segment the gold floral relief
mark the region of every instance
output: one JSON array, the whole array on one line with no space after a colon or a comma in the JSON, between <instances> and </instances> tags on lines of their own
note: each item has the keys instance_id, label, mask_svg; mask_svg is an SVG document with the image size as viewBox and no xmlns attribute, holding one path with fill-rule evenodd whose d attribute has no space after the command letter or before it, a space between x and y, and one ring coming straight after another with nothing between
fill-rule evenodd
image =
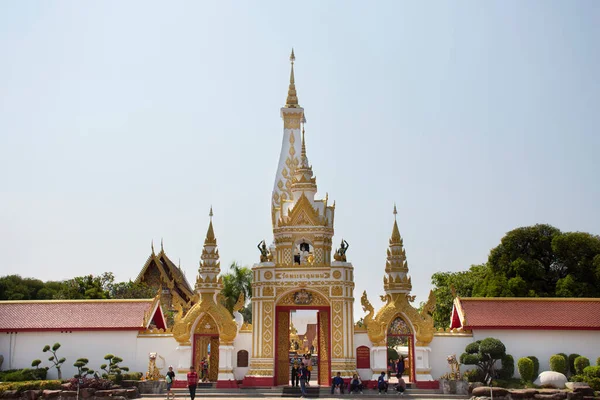
<instances>
[{"instance_id":1,"label":"gold floral relief","mask_svg":"<svg viewBox=\"0 0 600 400\"><path fill-rule=\"evenodd\" d=\"M333 317L332 318L332 342L333 358L343 358L343 320L342 315L343 301L337 301L333 303L332 310Z\"/></svg>"},{"instance_id":2,"label":"gold floral relief","mask_svg":"<svg viewBox=\"0 0 600 400\"><path fill-rule=\"evenodd\" d=\"M287 129L300 129L300 124L302 117L303 113L301 112L294 112L292 113L287 112L283 113L284 124L284 128Z\"/></svg>"},{"instance_id":3,"label":"gold floral relief","mask_svg":"<svg viewBox=\"0 0 600 400\"><path fill-rule=\"evenodd\" d=\"M289 311L277 311L277 328L278 334L277 341L277 385L286 385L289 381L289 360L288 356L289 344L289 336L290 316Z\"/></svg>"},{"instance_id":4,"label":"gold floral relief","mask_svg":"<svg viewBox=\"0 0 600 400\"><path fill-rule=\"evenodd\" d=\"M338 270L337 270L332 273L333 278L338 279L340 279L342 275L342 273Z\"/></svg>"},{"instance_id":5,"label":"gold floral relief","mask_svg":"<svg viewBox=\"0 0 600 400\"><path fill-rule=\"evenodd\" d=\"M329 316L328 312L318 312L319 326L319 363L319 383L322 385L329 385L330 379L329 352Z\"/></svg>"},{"instance_id":6,"label":"gold floral relief","mask_svg":"<svg viewBox=\"0 0 600 400\"><path fill-rule=\"evenodd\" d=\"M263 302L263 331L262 346L263 352L262 356L268 358L273 357L273 330L274 308L273 304L270 302Z\"/></svg>"},{"instance_id":7,"label":"gold floral relief","mask_svg":"<svg viewBox=\"0 0 600 400\"><path fill-rule=\"evenodd\" d=\"M273 276L273 273L270 271L266 271L264 274L264 278L267 280L271 280Z\"/></svg>"},{"instance_id":8,"label":"gold floral relief","mask_svg":"<svg viewBox=\"0 0 600 400\"><path fill-rule=\"evenodd\" d=\"M343 290L341 286L333 286L331 289L331 295L334 296L342 296L343 292Z\"/></svg>"}]
</instances>

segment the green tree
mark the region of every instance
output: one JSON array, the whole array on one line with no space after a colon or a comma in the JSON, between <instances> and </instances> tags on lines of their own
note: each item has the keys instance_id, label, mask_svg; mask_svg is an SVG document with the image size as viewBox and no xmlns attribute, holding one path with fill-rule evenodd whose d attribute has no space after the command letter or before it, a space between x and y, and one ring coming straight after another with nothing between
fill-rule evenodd
<instances>
[{"instance_id":1,"label":"green tree","mask_svg":"<svg viewBox=\"0 0 600 400\"><path fill-rule=\"evenodd\" d=\"M551 225L539 224L533 226L518 228L506 233L499 245L492 249L485 265L472 266L468 271L454 272L438 272L431 277L437 302L433 315L435 327L447 327L450 321L453 300L452 287L459 297L600 297L600 236L579 232L571 232L563 233Z\"/></svg>"},{"instance_id":2,"label":"green tree","mask_svg":"<svg viewBox=\"0 0 600 400\"><path fill-rule=\"evenodd\" d=\"M486 276L488 269L486 264L474 265L467 271L455 272L440 272L432 274L432 283L434 286L434 293L436 297L436 305L433 316L435 326L444 328L449 326L454 297L452 291L454 290L456 295L460 297L471 297L475 284L481 281Z\"/></svg>"},{"instance_id":3,"label":"green tree","mask_svg":"<svg viewBox=\"0 0 600 400\"><path fill-rule=\"evenodd\" d=\"M41 351L46 352L50 351L52 354L52 356L48 358L48 361L52 362L54 367L57 369L57 373L59 381L60 380L62 380L62 375L61 368L62 364L67 360L63 357L59 359L56 354L57 350L61 347L60 343L56 343L51 347L48 345L44 346L43 350Z\"/></svg>"},{"instance_id":4,"label":"green tree","mask_svg":"<svg viewBox=\"0 0 600 400\"><path fill-rule=\"evenodd\" d=\"M499 360L503 360L506 356L506 349L504 345L500 340L493 338L487 338L482 340L471 343L465 347L465 351L460 357L460 363L467 365L475 365L481 372L485 382L489 384L492 379L496 377L496 372L494 368L495 363ZM514 372L514 361L513 362L512 368Z\"/></svg>"},{"instance_id":5,"label":"green tree","mask_svg":"<svg viewBox=\"0 0 600 400\"><path fill-rule=\"evenodd\" d=\"M89 361L87 358L80 358L72 365L78 369L78 373L73 377L78 378L83 378L87 376L87 375L91 375L94 374L94 371L90 369L87 365Z\"/></svg>"},{"instance_id":6,"label":"green tree","mask_svg":"<svg viewBox=\"0 0 600 400\"><path fill-rule=\"evenodd\" d=\"M508 281L513 278L519 277L527 284L523 287L519 287L519 291L531 291L539 296L553 296L557 280L564 277L564 267L558 262L557 257L552 248L552 240L562 233L556 228L543 223L528 227L518 228L507 233L501 240L501 244L491 250L488 260L488 264L494 279L488 278L487 285L483 285L479 291L489 296L515 295L509 290L504 291L496 289L493 283L504 278Z\"/></svg>"},{"instance_id":7,"label":"green tree","mask_svg":"<svg viewBox=\"0 0 600 400\"><path fill-rule=\"evenodd\" d=\"M151 298L156 295L155 291L144 282L134 282L130 281L124 282L111 283L108 287L110 298L117 299L138 299Z\"/></svg>"},{"instance_id":8,"label":"green tree","mask_svg":"<svg viewBox=\"0 0 600 400\"><path fill-rule=\"evenodd\" d=\"M241 266L237 263L233 262L230 267L230 271L222 275L223 281L223 287L221 294L223 295L226 308L231 312L239 297L240 293L244 292L244 297L247 303L252 294L252 272L250 268ZM251 322L252 318L250 306L246 306L239 312L243 315L246 322Z\"/></svg>"},{"instance_id":9,"label":"green tree","mask_svg":"<svg viewBox=\"0 0 600 400\"><path fill-rule=\"evenodd\" d=\"M108 291L108 287L111 282L111 279L112 273L105 273L100 276L87 275L64 281L56 297L60 299L106 299L110 298L110 294Z\"/></svg>"}]
</instances>

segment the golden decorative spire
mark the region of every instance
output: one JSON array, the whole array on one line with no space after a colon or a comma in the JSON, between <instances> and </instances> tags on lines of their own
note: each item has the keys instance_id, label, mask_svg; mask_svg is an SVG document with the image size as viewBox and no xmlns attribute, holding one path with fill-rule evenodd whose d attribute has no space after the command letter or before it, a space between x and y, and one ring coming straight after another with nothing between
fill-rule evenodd
<instances>
[{"instance_id":1,"label":"golden decorative spire","mask_svg":"<svg viewBox=\"0 0 600 400\"><path fill-rule=\"evenodd\" d=\"M387 294L396 293L409 293L412 287L410 278L408 275L408 264L406 260L406 254L403 245L403 240L400 234L397 222L397 209L394 203L393 215L394 213L394 223L391 237L389 240L389 247L387 251L386 274L384 278L384 289Z\"/></svg>"},{"instance_id":2,"label":"golden decorative spire","mask_svg":"<svg viewBox=\"0 0 600 400\"><path fill-rule=\"evenodd\" d=\"M390 245L398 244L402 245L402 239L400 235L397 223L397 211L395 203L394 206L394 212L393 210L394 218L394 223L392 235L390 239Z\"/></svg>"},{"instance_id":3,"label":"golden decorative spire","mask_svg":"<svg viewBox=\"0 0 600 400\"><path fill-rule=\"evenodd\" d=\"M163 238L161 236L161 252L164 252L163 242Z\"/></svg>"},{"instance_id":4,"label":"golden decorative spire","mask_svg":"<svg viewBox=\"0 0 600 400\"><path fill-rule=\"evenodd\" d=\"M298 108L298 100L295 85L294 71L294 67L295 57L293 47L290 57L291 66L290 81L286 103L285 108Z\"/></svg>"},{"instance_id":5,"label":"golden decorative spire","mask_svg":"<svg viewBox=\"0 0 600 400\"><path fill-rule=\"evenodd\" d=\"M209 214L210 220L210 221L206 237L204 244L207 245L216 245L216 239L214 233L212 221L213 213L212 207L211 205Z\"/></svg>"},{"instance_id":6,"label":"golden decorative spire","mask_svg":"<svg viewBox=\"0 0 600 400\"><path fill-rule=\"evenodd\" d=\"M155 253L153 242L153 238L151 242L151 247L152 255L156 254Z\"/></svg>"}]
</instances>

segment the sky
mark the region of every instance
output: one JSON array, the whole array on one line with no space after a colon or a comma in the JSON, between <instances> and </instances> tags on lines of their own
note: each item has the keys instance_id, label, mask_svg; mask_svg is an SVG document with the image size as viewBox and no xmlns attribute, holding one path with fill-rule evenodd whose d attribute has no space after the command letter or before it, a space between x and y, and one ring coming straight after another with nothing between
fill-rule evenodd
<instances>
[{"instance_id":1,"label":"sky","mask_svg":"<svg viewBox=\"0 0 600 400\"><path fill-rule=\"evenodd\" d=\"M162 237L166 253L194 283L212 206L223 271L234 261L250 266L259 260L258 241L272 241L270 202L284 127L279 112L285 101L289 79L289 52L294 47L296 85L300 105L305 108L307 150L321 195L336 201L334 245L344 238L351 244L347 255L355 270L355 320L363 315L358 299L365 289L378 309L395 202L417 304L427 299L433 272L462 270L486 261L489 253L511 229L545 222L565 231L600 233L600 136L597 131L600 121L600 3L596 1L506 1L379 1L231 2L227 1L31 2L5 1L0 3L0 228L1 275L16 274L48 281L113 271L117 280L135 279L150 253L151 240L158 250Z\"/></svg>"}]
</instances>

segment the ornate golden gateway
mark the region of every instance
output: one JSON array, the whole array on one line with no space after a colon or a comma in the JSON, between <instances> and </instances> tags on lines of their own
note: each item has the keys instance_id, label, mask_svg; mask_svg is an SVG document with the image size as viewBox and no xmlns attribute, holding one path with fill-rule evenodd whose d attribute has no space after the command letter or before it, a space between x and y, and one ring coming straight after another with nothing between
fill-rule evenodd
<instances>
[{"instance_id":1,"label":"ornate golden gateway","mask_svg":"<svg viewBox=\"0 0 600 400\"><path fill-rule=\"evenodd\" d=\"M368 300L366 290L361 297L361 302L363 309L367 314L364 319L364 324L366 327L369 338L375 346L385 346L387 333L387 329L395 317L399 314L405 316L411 323L415 330L416 346L427 346L433 338L435 330L433 324L433 319L430 314L435 306L435 295L431 290L427 302L420 313L409 302L408 295L404 293L399 293L386 296L387 303L379 311L374 317L374 308Z\"/></svg>"}]
</instances>

